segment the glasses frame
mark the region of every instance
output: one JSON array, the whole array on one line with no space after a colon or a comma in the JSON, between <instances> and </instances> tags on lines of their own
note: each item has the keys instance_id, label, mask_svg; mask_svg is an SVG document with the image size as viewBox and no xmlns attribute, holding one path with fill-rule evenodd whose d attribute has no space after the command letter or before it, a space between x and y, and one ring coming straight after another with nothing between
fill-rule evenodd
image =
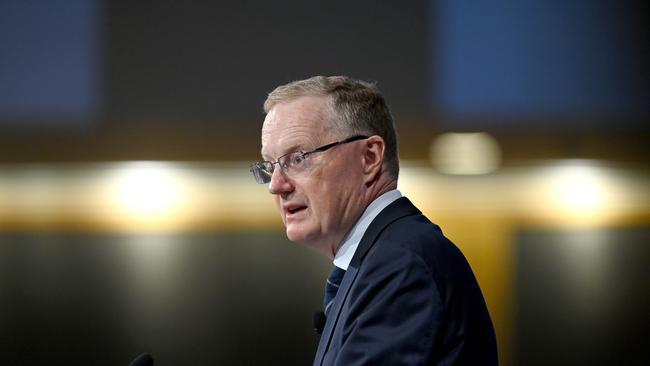
<instances>
[{"instance_id":1,"label":"glasses frame","mask_svg":"<svg viewBox=\"0 0 650 366\"><path fill-rule=\"evenodd\" d=\"M283 155L274 161L259 161L251 164L249 170L253 175L257 183L262 184L266 184L270 182L275 168L276 163L284 173L288 173L290 165L280 163L286 157L293 154L299 153L301 158L304 160L310 155L316 153L325 151L342 144L369 138L368 136L362 135L355 135L345 139L324 145L307 152L297 151L291 152ZM270 164L271 169L269 170L263 168L266 163ZM259 174L262 170L267 172L269 174ZM266 180L265 177L269 177Z\"/></svg>"}]
</instances>

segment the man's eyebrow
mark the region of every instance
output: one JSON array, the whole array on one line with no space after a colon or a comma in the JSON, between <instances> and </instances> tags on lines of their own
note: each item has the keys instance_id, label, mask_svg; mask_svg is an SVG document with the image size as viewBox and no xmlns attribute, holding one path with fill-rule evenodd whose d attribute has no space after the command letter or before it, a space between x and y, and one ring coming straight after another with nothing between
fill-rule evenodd
<instances>
[{"instance_id":1,"label":"man's eyebrow","mask_svg":"<svg viewBox=\"0 0 650 366\"><path fill-rule=\"evenodd\" d=\"M300 144L295 144L293 145L292 145L288 148L281 150L282 151L278 157L278 158L285 155L291 153L298 151L304 150L304 146ZM273 161L277 159L277 158L271 158L263 152L263 147L260 151L260 152L262 159L266 160L267 161Z\"/></svg>"}]
</instances>

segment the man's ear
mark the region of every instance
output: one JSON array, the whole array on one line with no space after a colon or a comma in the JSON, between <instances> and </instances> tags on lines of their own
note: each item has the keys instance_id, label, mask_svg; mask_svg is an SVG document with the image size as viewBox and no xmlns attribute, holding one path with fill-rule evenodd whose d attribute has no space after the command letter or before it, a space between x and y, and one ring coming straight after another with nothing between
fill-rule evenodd
<instances>
[{"instance_id":1,"label":"man's ear","mask_svg":"<svg viewBox=\"0 0 650 366\"><path fill-rule=\"evenodd\" d=\"M363 165L364 183L368 184L373 181L379 178L382 168L384 158L385 144L383 138L377 135L373 135L366 140L363 150Z\"/></svg>"}]
</instances>

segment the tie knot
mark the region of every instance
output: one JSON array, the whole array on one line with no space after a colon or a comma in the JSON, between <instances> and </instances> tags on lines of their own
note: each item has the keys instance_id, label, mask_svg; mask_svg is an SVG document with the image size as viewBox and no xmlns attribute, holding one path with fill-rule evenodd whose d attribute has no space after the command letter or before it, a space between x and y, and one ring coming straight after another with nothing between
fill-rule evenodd
<instances>
[{"instance_id":1,"label":"tie knot","mask_svg":"<svg viewBox=\"0 0 650 366\"><path fill-rule=\"evenodd\" d=\"M338 287L340 284L346 271L336 266L334 266L328 278L327 282L333 284Z\"/></svg>"}]
</instances>

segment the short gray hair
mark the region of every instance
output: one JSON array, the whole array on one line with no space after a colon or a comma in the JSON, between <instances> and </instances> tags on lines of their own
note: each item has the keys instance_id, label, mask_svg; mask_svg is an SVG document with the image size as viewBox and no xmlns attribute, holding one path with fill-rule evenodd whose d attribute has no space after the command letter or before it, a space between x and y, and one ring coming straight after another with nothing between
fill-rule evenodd
<instances>
[{"instance_id":1,"label":"short gray hair","mask_svg":"<svg viewBox=\"0 0 650 366\"><path fill-rule=\"evenodd\" d=\"M331 110L335 113L332 119L333 126L343 133L365 135L369 136L376 135L382 137L386 144L384 159L388 172L397 180L399 173L398 143L394 120L387 104L376 84L350 78L346 76L316 76L311 78L292 82L278 87L269 94L264 104L264 112L267 113L277 104L295 99L304 96L324 96L329 97Z\"/></svg>"}]
</instances>

